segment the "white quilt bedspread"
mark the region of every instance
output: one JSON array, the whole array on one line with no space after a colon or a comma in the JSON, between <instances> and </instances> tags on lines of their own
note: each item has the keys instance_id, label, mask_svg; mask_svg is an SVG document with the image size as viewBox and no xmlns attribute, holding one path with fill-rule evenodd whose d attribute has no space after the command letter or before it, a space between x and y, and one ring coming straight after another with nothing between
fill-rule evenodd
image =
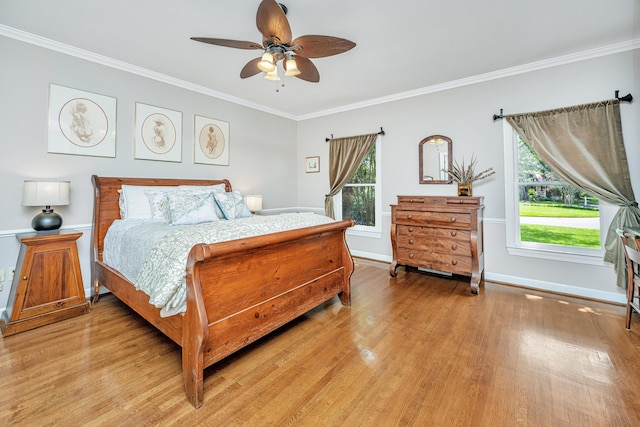
<instances>
[{"instance_id":1,"label":"white quilt bedspread","mask_svg":"<svg viewBox=\"0 0 640 427\"><path fill-rule=\"evenodd\" d=\"M334 221L331 218L313 213L288 213L278 215L262 216L184 226L173 226L168 224L132 219L115 221L106 234L103 255L104 262L120 272L140 290L150 296L150 303L161 309L161 316L165 317L184 312L186 308L186 262L190 248L199 243L212 243L232 240L328 223Z\"/></svg>"}]
</instances>

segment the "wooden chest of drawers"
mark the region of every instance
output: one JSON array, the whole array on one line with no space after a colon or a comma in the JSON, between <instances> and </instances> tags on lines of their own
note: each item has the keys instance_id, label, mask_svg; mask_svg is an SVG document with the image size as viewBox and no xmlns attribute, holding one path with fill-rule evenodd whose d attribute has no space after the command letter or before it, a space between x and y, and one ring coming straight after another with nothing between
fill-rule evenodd
<instances>
[{"instance_id":1,"label":"wooden chest of drawers","mask_svg":"<svg viewBox=\"0 0 640 427\"><path fill-rule=\"evenodd\" d=\"M391 239L393 255L390 271L391 276L395 277L397 266L402 265L424 268L447 273L470 276L471 293L476 294L483 277L484 264L483 249L483 197L407 196L397 196L399 202L392 206Z\"/></svg>"}]
</instances>

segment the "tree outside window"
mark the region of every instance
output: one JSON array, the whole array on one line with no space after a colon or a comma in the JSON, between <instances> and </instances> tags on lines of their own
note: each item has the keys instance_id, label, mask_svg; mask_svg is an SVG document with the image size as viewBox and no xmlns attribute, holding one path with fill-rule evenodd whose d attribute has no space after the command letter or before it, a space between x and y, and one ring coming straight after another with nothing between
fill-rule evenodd
<instances>
[{"instance_id":1,"label":"tree outside window","mask_svg":"<svg viewBox=\"0 0 640 427\"><path fill-rule=\"evenodd\" d=\"M362 161L359 167L349 182L343 188L341 193L342 218L351 218L359 225L369 227L376 227L376 182L377 178L376 159L376 143Z\"/></svg>"},{"instance_id":2,"label":"tree outside window","mask_svg":"<svg viewBox=\"0 0 640 427\"><path fill-rule=\"evenodd\" d=\"M517 175L519 199L519 219L520 241L547 244L593 248L601 248L600 227L599 200L564 182L540 159L522 139L518 137L517 162Z\"/></svg>"}]
</instances>

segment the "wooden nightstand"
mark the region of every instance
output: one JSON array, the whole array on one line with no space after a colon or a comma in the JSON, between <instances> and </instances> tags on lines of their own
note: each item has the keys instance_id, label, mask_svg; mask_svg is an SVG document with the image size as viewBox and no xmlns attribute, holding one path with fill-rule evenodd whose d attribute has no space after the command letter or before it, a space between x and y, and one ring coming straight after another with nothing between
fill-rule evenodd
<instances>
[{"instance_id":1,"label":"wooden nightstand","mask_svg":"<svg viewBox=\"0 0 640 427\"><path fill-rule=\"evenodd\" d=\"M76 242L83 233L72 230L60 230L59 232L48 234L27 233L15 235L21 244L19 255L6 309L0 319L0 329L3 335L7 336L89 312L90 306L85 297Z\"/></svg>"}]
</instances>

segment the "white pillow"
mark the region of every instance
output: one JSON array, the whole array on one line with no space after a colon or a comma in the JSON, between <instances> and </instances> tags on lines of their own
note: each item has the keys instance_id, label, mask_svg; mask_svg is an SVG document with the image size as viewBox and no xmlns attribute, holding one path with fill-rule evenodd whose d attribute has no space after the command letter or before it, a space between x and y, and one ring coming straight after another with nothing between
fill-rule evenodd
<instances>
[{"instance_id":1,"label":"white pillow","mask_svg":"<svg viewBox=\"0 0 640 427\"><path fill-rule=\"evenodd\" d=\"M165 223L170 223L170 213L168 197L168 193L165 191L145 190L145 194L147 197L150 208L151 214L151 218L153 221L157 221Z\"/></svg>"},{"instance_id":2,"label":"white pillow","mask_svg":"<svg viewBox=\"0 0 640 427\"><path fill-rule=\"evenodd\" d=\"M239 218L251 217L252 215L245 203L239 190L233 190L235 191L221 193L217 192L213 194L216 203L223 213L225 218L228 220Z\"/></svg>"},{"instance_id":3,"label":"white pillow","mask_svg":"<svg viewBox=\"0 0 640 427\"><path fill-rule=\"evenodd\" d=\"M226 191L226 187L224 183L221 184L213 185L198 186L194 185L179 185L178 188L180 190L205 190L213 192L224 192Z\"/></svg>"},{"instance_id":4,"label":"white pillow","mask_svg":"<svg viewBox=\"0 0 640 427\"><path fill-rule=\"evenodd\" d=\"M170 216L170 221L172 225L185 225L219 221L215 208L215 204L213 196L214 193L210 191L178 191L167 193Z\"/></svg>"},{"instance_id":5,"label":"white pillow","mask_svg":"<svg viewBox=\"0 0 640 427\"><path fill-rule=\"evenodd\" d=\"M168 192L177 191L177 186L144 186L122 185L120 195L120 209L121 219L129 219L133 218L140 219L151 219L152 217L149 201L145 193L145 190L156 191L163 191Z\"/></svg>"}]
</instances>

